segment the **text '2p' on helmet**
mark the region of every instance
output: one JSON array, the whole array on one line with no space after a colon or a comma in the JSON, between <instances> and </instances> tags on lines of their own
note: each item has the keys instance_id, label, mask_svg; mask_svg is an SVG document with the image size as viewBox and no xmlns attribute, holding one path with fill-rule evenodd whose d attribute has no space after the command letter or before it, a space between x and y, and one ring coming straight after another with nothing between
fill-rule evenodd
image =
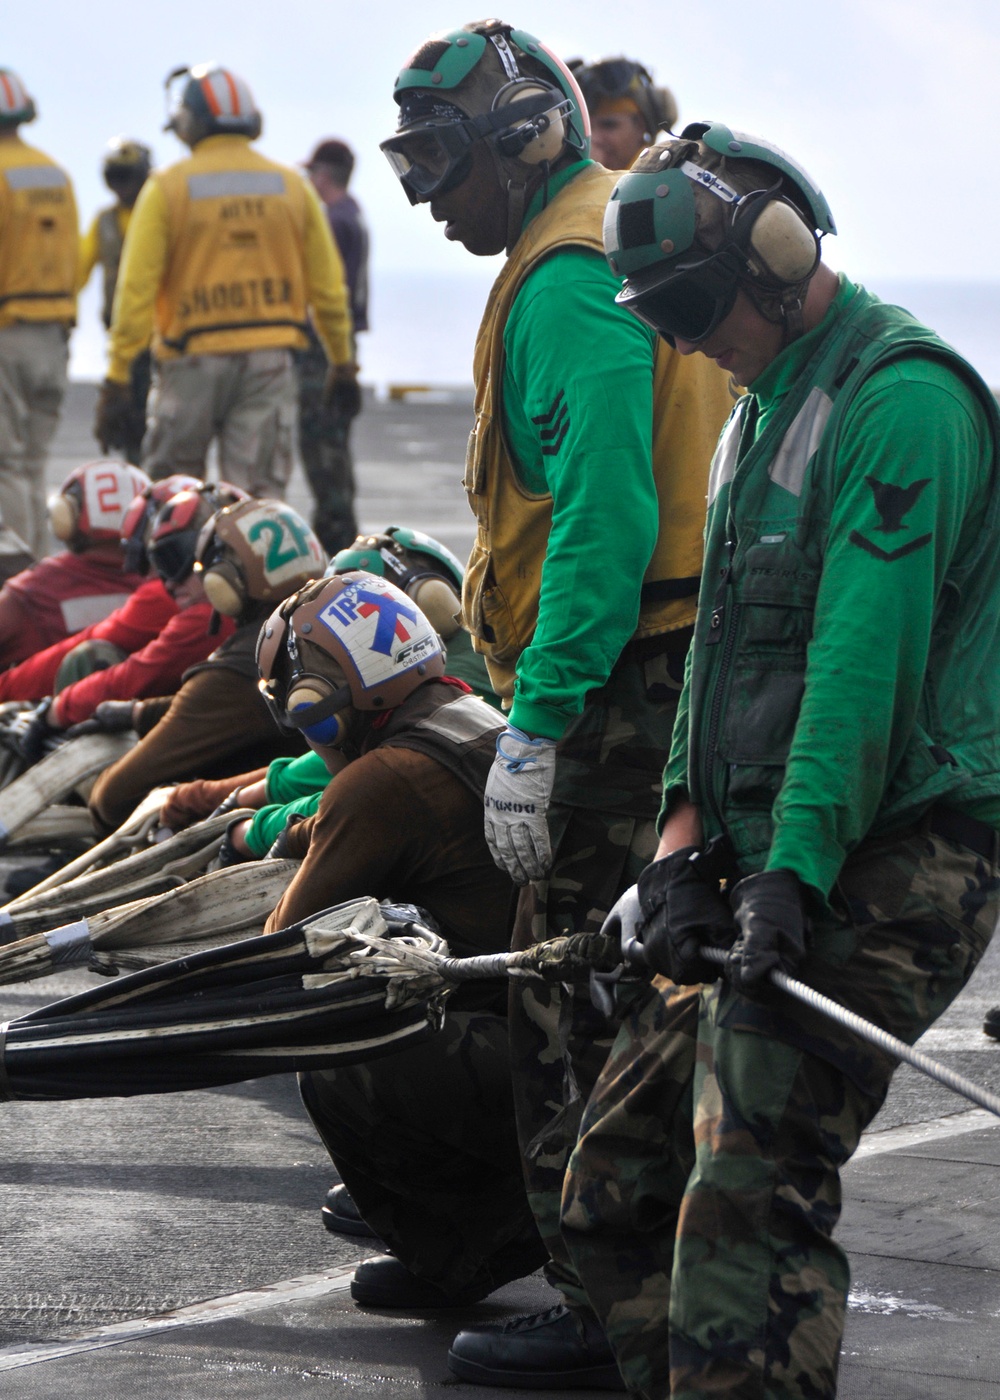
<instances>
[{"instance_id":1,"label":"text '2p' on helmet","mask_svg":"<svg viewBox=\"0 0 1000 1400\"><path fill-rule=\"evenodd\" d=\"M75 468L48 501L49 520L53 535L76 553L96 544L119 544L125 518L134 501L151 484L147 475L136 467L115 459L98 459Z\"/></svg>"},{"instance_id":2,"label":"text '2p' on helmet","mask_svg":"<svg viewBox=\"0 0 1000 1400\"><path fill-rule=\"evenodd\" d=\"M324 574L326 557L318 538L298 513L282 501L252 497L218 511L204 526L195 547L196 567L201 573L206 596L217 612L245 622Z\"/></svg>"},{"instance_id":3,"label":"text '2p' on helmet","mask_svg":"<svg viewBox=\"0 0 1000 1400\"><path fill-rule=\"evenodd\" d=\"M427 616L440 636L447 642L459 629L458 613L460 609L464 571L458 558L441 543L420 531L404 527L390 526L380 535L359 535L351 545L339 551L330 562L325 576L332 577L356 570L364 570L388 579L407 594Z\"/></svg>"},{"instance_id":4,"label":"text '2p' on helmet","mask_svg":"<svg viewBox=\"0 0 1000 1400\"><path fill-rule=\"evenodd\" d=\"M503 183L521 187L544 178L544 171L567 154L578 160L589 153L590 124L584 99L570 68L534 36L493 19L428 38L414 53L396 79L394 96L399 108L397 134L380 144L412 204L461 185L470 170L472 147L480 140L487 141Z\"/></svg>"},{"instance_id":5,"label":"text '2p' on helmet","mask_svg":"<svg viewBox=\"0 0 1000 1400\"><path fill-rule=\"evenodd\" d=\"M194 570L196 545L203 527L216 511L247 498L247 493L225 482L213 483L199 483L197 489L184 489L169 498L155 514L148 538L147 549L150 562L169 591L183 584Z\"/></svg>"},{"instance_id":6,"label":"text '2p' on helmet","mask_svg":"<svg viewBox=\"0 0 1000 1400\"><path fill-rule=\"evenodd\" d=\"M410 598L388 581L370 573L356 572L312 583L279 606L266 621L258 640L257 659L261 692L280 726L297 730L315 744L338 746L347 728L346 711L382 713L396 707L426 681L445 674L444 646L429 620Z\"/></svg>"},{"instance_id":7,"label":"text '2p' on helmet","mask_svg":"<svg viewBox=\"0 0 1000 1400\"><path fill-rule=\"evenodd\" d=\"M213 61L192 67L181 66L171 72L165 81L168 96L169 114L164 130L172 131L191 148L208 135L242 135L254 140L261 134L262 116L255 103L249 85L231 70Z\"/></svg>"},{"instance_id":8,"label":"text '2p' on helmet","mask_svg":"<svg viewBox=\"0 0 1000 1400\"><path fill-rule=\"evenodd\" d=\"M606 210L604 226L605 249L610 268L624 280L617 300L668 340L680 339L695 344L706 339L730 312L741 289L765 318L784 325L788 341L803 333L802 306L807 286L819 263L821 236L837 231L827 201L808 173L786 153L763 139L738 132L719 122L687 125L679 139L647 150L614 188Z\"/></svg>"},{"instance_id":9,"label":"text '2p' on helmet","mask_svg":"<svg viewBox=\"0 0 1000 1400\"><path fill-rule=\"evenodd\" d=\"M11 127L34 120L37 114L35 102L28 93L22 80L14 71L6 68L0 68L0 129Z\"/></svg>"}]
</instances>

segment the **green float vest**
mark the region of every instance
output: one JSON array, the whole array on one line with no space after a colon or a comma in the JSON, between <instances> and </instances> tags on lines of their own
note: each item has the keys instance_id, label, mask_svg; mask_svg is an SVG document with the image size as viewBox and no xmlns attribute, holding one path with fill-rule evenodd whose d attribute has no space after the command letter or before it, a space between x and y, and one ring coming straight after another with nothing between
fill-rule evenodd
<instances>
[{"instance_id":1,"label":"green float vest","mask_svg":"<svg viewBox=\"0 0 1000 1400\"><path fill-rule=\"evenodd\" d=\"M942 720L978 703L995 708L995 633L1000 602L999 497L1000 417L993 395L959 355L908 313L858 289L751 446L753 396L740 400L719 442L710 474L705 568L692 653L687 789L702 810L708 837L726 829L745 872L763 868L773 837L772 808L782 783L804 688L806 661L834 494L834 472L842 424L858 390L875 371L905 355L931 356L952 368L978 394L993 426L995 475L977 551L951 564L945 588L953 590L962 621L953 644L941 623L932 636L927 676L913 733L878 809L870 834L902 827L947 792L951 801L993 793L1000 764L1000 739L970 754L968 740ZM962 772L950 751L952 744L963 750ZM926 475L934 464L916 463L915 474Z\"/></svg>"}]
</instances>

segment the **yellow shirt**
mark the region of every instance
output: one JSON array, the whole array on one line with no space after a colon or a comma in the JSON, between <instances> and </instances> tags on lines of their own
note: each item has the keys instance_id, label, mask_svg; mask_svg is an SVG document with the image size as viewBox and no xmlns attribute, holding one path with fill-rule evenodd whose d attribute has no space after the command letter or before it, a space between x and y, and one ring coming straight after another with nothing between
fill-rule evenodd
<instances>
[{"instance_id":1,"label":"yellow shirt","mask_svg":"<svg viewBox=\"0 0 1000 1400\"><path fill-rule=\"evenodd\" d=\"M200 142L190 157L149 177L135 205L122 256L110 336L109 379L127 383L133 358L152 342L155 357L164 361L185 354L233 353L272 347L305 347L309 311L332 364L353 361L350 315L343 267L318 198L308 182L294 170L264 158L241 136L212 136Z\"/></svg>"},{"instance_id":2,"label":"yellow shirt","mask_svg":"<svg viewBox=\"0 0 1000 1400\"><path fill-rule=\"evenodd\" d=\"M57 322L71 327L75 319L79 231L76 202L69 176L49 157L15 135L0 140L0 328L17 322Z\"/></svg>"}]
</instances>

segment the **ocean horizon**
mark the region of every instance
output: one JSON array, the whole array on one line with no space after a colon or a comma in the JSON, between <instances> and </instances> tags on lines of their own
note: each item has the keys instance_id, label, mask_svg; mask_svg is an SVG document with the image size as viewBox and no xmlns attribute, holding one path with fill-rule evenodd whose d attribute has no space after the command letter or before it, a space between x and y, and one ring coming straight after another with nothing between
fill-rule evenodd
<instances>
[{"instance_id":1,"label":"ocean horizon","mask_svg":"<svg viewBox=\"0 0 1000 1400\"><path fill-rule=\"evenodd\" d=\"M436 388L470 388L472 381L472 356L477 328L499 260L491 260L464 273L445 272L416 275L408 271L374 269L372 279L371 331L358 338L362 381L383 395L390 385L418 385ZM877 278L861 279L866 287L884 300L903 306L931 327L970 361L991 387L1000 390L1000 283ZM72 338L70 372L74 380L102 380L105 367L104 329L99 320L96 277L80 299L79 323Z\"/></svg>"}]
</instances>

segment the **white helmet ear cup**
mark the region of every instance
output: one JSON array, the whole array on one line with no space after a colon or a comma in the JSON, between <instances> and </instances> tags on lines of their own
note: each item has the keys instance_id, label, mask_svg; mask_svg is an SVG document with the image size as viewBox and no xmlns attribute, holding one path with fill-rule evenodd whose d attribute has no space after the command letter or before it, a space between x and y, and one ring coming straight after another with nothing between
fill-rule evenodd
<instances>
[{"instance_id":1,"label":"white helmet ear cup","mask_svg":"<svg viewBox=\"0 0 1000 1400\"><path fill-rule=\"evenodd\" d=\"M819 255L817 239L794 208L782 200L775 199L769 202L757 217L750 234L750 253L753 260L758 261L764 273L786 283L792 284L802 281L814 271Z\"/></svg>"},{"instance_id":2,"label":"white helmet ear cup","mask_svg":"<svg viewBox=\"0 0 1000 1400\"><path fill-rule=\"evenodd\" d=\"M289 692L285 704L286 712L290 717L298 711L310 708L327 700L334 694L334 687L321 679L311 677L295 683ZM337 748L346 738L349 705L342 710L338 710L302 731L306 738L323 746Z\"/></svg>"},{"instance_id":3,"label":"white helmet ear cup","mask_svg":"<svg viewBox=\"0 0 1000 1400\"><path fill-rule=\"evenodd\" d=\"M526 118L522 126L515 126L511 135L516 137L519 132L538 124L538 131L517 154L517 159L531 166L556 161L566 145L566 126L564 117L559 112L551 111L532 118ZM534 97L550 95L553 109L564 101L563 95L547 84L531 79L521 79L513 81L499 91L493 105L495 110Z\"/></svg>"},{"instance_id":4,"label":"white helmet ear cup","mask_svg":"<svg viewBox=\"0 0 1000 1400\"><path fill-rule=\"evenodd\" d=\"M440 577L421 578L408 593L426 616L440 637L446 642L460 630L460 623L457 615L460 607L460 601L454 589Z\"/></svg>"},{"instance_id":5,"label":"white helmet ear cup","mask_svg":"<svg viewBox=\"0 0 1000 1400\"><path fill-rule=\"evenodd\" d=\"M62 542L66 543L73 539L76 532L79 515L78 507L71 497L62 494L58 494L51 497L48 503L50 526L55 537Z\"/></svg>"},{"instance_id":6,"label":"white helmet ear cup","mask_svg":"<svg viewBox=\"0 0 1000 1400\"><path fill-rule=\"evenodd\" d=\"M224 616L235 618L242 612L246 603L246 597L242 582L236 570L225 561L206 570L203 575L203 585L206 596L214 609Z\"/></svg>"}]
</instances>

